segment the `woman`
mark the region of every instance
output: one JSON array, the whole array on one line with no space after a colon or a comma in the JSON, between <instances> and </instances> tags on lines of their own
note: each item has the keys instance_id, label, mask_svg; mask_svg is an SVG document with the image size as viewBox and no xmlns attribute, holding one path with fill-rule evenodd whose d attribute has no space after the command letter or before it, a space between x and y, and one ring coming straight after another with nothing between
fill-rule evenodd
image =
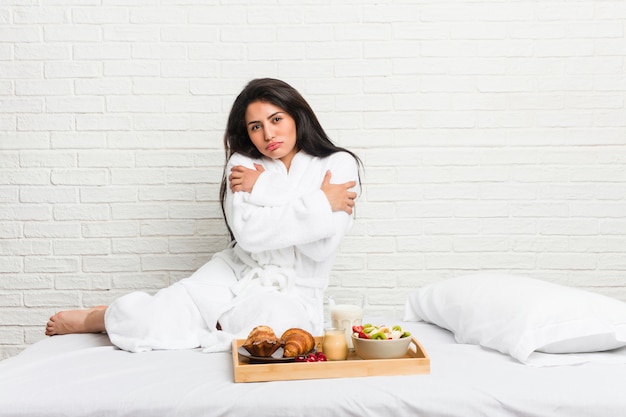
<instances>
[{"instance_id":1,"label":"woman","mask_svg":"<svg viewBox=\"0 0 626 417\"><path fill-rule=\"evenodd\" d=\"M110 306L59 312L51 317L46 327L46 335L106 331L113 343L122 349L135 352L157 349L184 349L202 346L207 351L227 350L233 337L245 337L255 325L271 325L278 334L290 327L304 328L315 334L321 334L323 325L323 295L339 244L351 225L355 199L359 188L359 158L348 150L335 146L327 136L309 105L293 87L276 79L257 79L250 82L235 100L230 113L224 138L226 160L220 193L222 209L232 240L228 248L220 252L191 276L157 292L154 297L142 292L134 292L116 299Z\"/></svg>"}]
</instances>

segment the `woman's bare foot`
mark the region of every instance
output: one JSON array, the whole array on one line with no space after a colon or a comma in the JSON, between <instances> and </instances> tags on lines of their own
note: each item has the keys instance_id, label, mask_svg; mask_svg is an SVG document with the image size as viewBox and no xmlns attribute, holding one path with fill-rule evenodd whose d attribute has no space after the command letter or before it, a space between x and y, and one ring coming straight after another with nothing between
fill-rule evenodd
<instances>
[{"instance_id":1,"label":"woman's bare foot","mask_svg":"<svg viewBox=\"0 0 626 417\"><path fill-rule=\"evenodd\" d=\"M74 310L62 311L50 317L46 327L45 334L49 336L76 333L100 333L105 331L104 320L104 314L106 310L107 306L97 306L92 308L84 310Z\"/></svg>"}]
</instances>

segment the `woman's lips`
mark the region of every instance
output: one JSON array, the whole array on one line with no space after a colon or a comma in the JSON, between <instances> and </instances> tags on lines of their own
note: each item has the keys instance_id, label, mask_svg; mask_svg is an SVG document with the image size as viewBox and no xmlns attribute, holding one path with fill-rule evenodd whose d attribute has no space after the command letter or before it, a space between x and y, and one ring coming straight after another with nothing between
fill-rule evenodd
<instances>
[{"instance_id":1,"label":"woman's lips","mask_svg":"<svg viewBox=\"0 0 626 417\"><path fill-rule=\"evenodd\" d=\"M281 144L281 142L273 142L269 144L268 144L265 149L268 151L273 151L279 148Z\"/></svg>"}]
</instances>

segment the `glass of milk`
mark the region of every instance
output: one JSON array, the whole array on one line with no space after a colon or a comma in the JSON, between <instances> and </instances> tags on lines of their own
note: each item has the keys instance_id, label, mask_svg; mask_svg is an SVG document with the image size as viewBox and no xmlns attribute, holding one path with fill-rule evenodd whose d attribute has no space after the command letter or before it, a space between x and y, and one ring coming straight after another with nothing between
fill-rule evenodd
<instances>
[{"instance_id":1,"label":"glass of milk","mask_svg":"<svg viewBox=\"0 0 626 417\"><path fill-rule=\"evenodd\" d=\"M358 325L362 325L364 302L364 296L361 294L352 294L354 295L340 296L328 296L328 302L332 324L332 328L343 329L349 349L353 349L353 346L351 338L352 330L352 326Z\"/></svg>"}]
</instances>

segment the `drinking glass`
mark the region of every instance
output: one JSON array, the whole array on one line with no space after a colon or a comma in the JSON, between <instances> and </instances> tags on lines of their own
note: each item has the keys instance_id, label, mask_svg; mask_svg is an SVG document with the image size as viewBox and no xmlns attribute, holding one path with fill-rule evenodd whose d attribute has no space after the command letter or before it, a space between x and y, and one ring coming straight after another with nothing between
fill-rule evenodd
<instances>
[{"instance_id":1,"label":"drinking glass","mask_svg":"<svg viewBox=\"0 0 626 417\"><path fill-rule=\"evenodd\" d=\"M353 346L351 338L352 331L352 327L356 325L362 325L364 302L364 296L361 294L354 294L350 295L334 295L328 297L328 302L332 324L332 328L343 329L349 349L353 349Z\"/></svg>"},{"instance_id":2,"label":"drinking glass","mask_svg":"<svg viewBox=\"0 0 626 417\"><path fill-rule=\"evenodd\" d=\"M330 328L326 328L324 334L322 347L322 351L328 360L332 361L339 360L346 360L348 355L348 348L343 329Z\"/></svg>"}]
</instances>

